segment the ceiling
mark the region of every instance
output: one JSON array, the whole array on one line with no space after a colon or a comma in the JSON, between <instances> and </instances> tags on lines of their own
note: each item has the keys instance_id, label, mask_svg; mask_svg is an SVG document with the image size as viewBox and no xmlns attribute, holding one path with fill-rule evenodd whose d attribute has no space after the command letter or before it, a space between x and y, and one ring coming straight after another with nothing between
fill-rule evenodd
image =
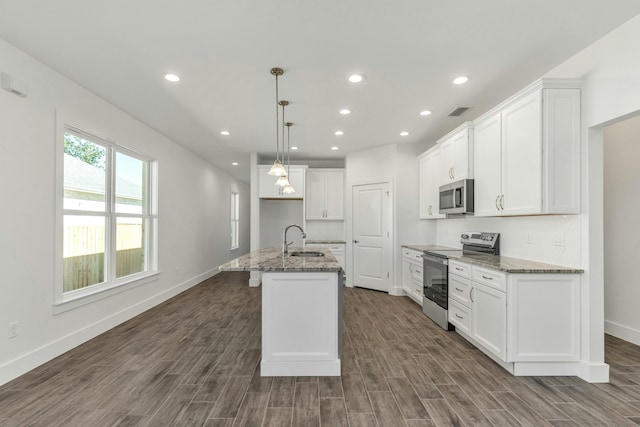
<instances>
[{"instance_id":1,"label":"ceiling","mask_svg":"<svg viewBox=\"0 0 640 427\"><path fill-rule=\"evenodd\" d=\"M275 151L275 81L269 70L277 65L286 71L280 79L280 98L290 101L285 117L292 122L291 143L300 147L292 159L339 159L350 152L392 143L431 143L464 121L471 120L640 12L639 0L483 0L325 0L321 1L285 0L134 0L89 1L85 0L0 0L0 37L127 112L236 177L248 181L249 152L271 157ZM367 76L359 85L348 82L347 77L356 71ZM471 77L467 85L455 86L450 81L459 74ZM456 107L471 108L459 118L446 117ZM162 78L166 72L180 75L180 83L169 83ZM339 114L341 107L353 110L347 117ZM427 109L434 113L424 118L418 112ZM231 136L220 136L221 130L230 130ZM335 130L343 130L344 136L334 136Z\"/></svg>"}]
</instances>

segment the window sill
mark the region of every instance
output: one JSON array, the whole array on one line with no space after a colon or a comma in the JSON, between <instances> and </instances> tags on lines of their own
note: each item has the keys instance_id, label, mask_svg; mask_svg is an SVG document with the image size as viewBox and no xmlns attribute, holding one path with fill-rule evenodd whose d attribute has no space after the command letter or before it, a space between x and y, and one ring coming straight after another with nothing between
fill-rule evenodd
<instances>
[{"instance_id":1,"label":"window sill","mask_svg":"<svg viewBox=\"0 0 640 427\"><path fill-rule=\"evenodd\" d=\"M53 314L55 315L63 313L120 293L151 282L156 281L159 277L160 271L152 271L131 277L126 277L108 284L99 285L86 289L75 291L63 296L60 300L56 301L53 306Z\"/></svg>"}]
</instances>

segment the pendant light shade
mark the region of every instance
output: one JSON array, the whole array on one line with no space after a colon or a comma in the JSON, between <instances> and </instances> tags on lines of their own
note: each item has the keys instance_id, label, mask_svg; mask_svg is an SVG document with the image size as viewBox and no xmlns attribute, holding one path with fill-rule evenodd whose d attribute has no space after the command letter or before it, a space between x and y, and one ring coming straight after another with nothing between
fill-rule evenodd
<instances>
[{"instance_id":1,"label":"pendant light shade","mask_svg":"<svg viewBox=\"0 0 640 427\"><path fill-rule=\"evenodd\" d=\"M280 177L281 176L286 175L286 170L282 164L280 160L279 153L279 138L280 140L279 131L280 125L278 104L279 104L278 77L284 74L283 69L279 68L272 68L270 72L275 76L276 105L276 159L273 165L269 171L267 175ZM283 152L284 150L284 134L283 136ZM284 161L284 155L283 158Z\"/></svg>"},{"instance_id":2,"label":"pendant light shade","mask_svg":"<svg viewBox=\"0 0 640 427\"><path fill-rule=\"evenodd\" d=\"M282 176L286 176L286 170L285 168L280 161L280 160L277 159L269 170L268 175L273 176L281 177Z\"/></svg>"},{"instance_id":3,"label":"pendant light shade","mask_svg":"<svg viewBox=\"0 0 640 427\"><path fill-rule=\"evenodd\" d=\"M281 175L283 176L278 177L277 181L276 179L275 185L282 186L280 187L285 187L288 185L290 185L288 178L286 175Z\"/></svg>"}]
</instances>

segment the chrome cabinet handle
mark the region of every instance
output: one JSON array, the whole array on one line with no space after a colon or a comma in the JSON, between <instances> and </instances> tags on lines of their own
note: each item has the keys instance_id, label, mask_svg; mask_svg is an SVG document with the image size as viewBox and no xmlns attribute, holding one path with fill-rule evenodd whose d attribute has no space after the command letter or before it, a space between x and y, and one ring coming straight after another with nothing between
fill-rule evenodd
<instances>
[{"instance_id":1,"label":"chrome cabinet handle","mask_svg":"<svg viewBox=\"0 0 640 427\"><path fill-rule=\"evenodd\" d=\"M359 243L359 240L353 240L354 245L355 244Z\"/></svg>"},{"instance_id":2,"label":"chrome cabinet handle","mask_svg":"<svg viewBox=\"0 0 640 427\"><path fill-rule=\"evenodd\" d=\"M454 268L458 271L463 271L463 269L458 267L456 267Z\"/></svg>"},{"instance_id":3,"label":"chrome cabinet handle","mask_svg":"<svg viewBox=\"0 0 640 427\"><path fill-rule=\"evenodd\" d=\"M465 318L461 316L456 313L455 316L460 319L464 319Z\"/></svg>"},{"instance_id":4,"label":"chrome cabinet handle","mask_svg":"<svg viewBox=\"0 0 640 427\"><path fill-rule=\"evenodd\" d=\"M504 210L504 195L501 195L500 200L501 211L502 210Z\"/></svg>"},{"instance_id":5,"label":"chrome cabinet handle","mask_svg":"<svg viewBox=\"0 0 640 427\"><path fill-rule=\"evenodd\" d=\"M498 211L500 210L498 203L499 199L500 199L500 195L499 194L496 198L495 202L495 206Z\"/></svg>"},{"instance_id":6,"label":"chrome cabinet handle","mask_svg":"<svg viewBox=\"0 0 640 427\"><path fill-rule=\"evenodd\" d=\"M480 276L484 279L489 280L493 280L493 279L492 277L488 277L484 275Z\"/></svg>"},{"instance_id":7,"label":"chrome cabinet handle","mask_svg":"<svg viewBox=\"0 0 640 427\"><path fill-rule=\"evenodd\" d=\"M470 298L471 302L474 302L473 296L473 292L475 288L471 288L470 293Z\"/></svg>"},{"instance_id":8,"label":"chrome cabinet handle","mask_svg":"<svg viewBox=\"0 0 640 427\"><path fill-rule=\"evenodd\" d=\"M463 290L459 288L456 287L455 289L460 292L463 292Z\"/></svg>"},{"instance_id":9,"label":"chrome cabinet handle","mask_svg":"<svg viewBox=\"0 0 640 427\"><path fill-rule=\"evenodd\" d=\"M453 180L455 177L455 167L452 167L451 170L451 176Z\"/></svg>"}]
</instances>

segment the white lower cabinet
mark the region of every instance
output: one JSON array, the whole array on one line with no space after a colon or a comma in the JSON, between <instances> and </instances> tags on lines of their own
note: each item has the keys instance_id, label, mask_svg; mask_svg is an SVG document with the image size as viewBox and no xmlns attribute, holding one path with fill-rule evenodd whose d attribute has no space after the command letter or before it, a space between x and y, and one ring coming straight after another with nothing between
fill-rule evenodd
<instances>
[{"instance_id":1,"label":"white lower cabinet","mask_svg":"<svg viewBox=\"0 0 640 427\"><path fill-rule=\"evenodd\" d=\"M458 333L515 375L573 375L575 366L567 362L580 362L580 280L578 274L511 274L450 260L449 265L449 322L455 326Z\"/></svg>"},{"instance_id":2,"label":"white lower cabinet","mask_svg":"<svg viewBox=\"0 0 640 427\"><path fill-rule=\"evenodd\" d=\"M406 248L402 248L403 257L402 268L402 286L405 293L416 302L422 306L423 286L423 267L422 252Z\"/></svg>"},{"instance_id":3,"label":"white lower cabinet","mask_svg":"<svg viewBox=\"0 0 640 427\"><path fill-rule=\"evenodd\" d=\"M506 297L506 293L478 283L474 282L471 295L471 323L473 327L471 336L487 350L502 360L506 360L506 316L507 310Z\"/></svg>"}]
</instances>

